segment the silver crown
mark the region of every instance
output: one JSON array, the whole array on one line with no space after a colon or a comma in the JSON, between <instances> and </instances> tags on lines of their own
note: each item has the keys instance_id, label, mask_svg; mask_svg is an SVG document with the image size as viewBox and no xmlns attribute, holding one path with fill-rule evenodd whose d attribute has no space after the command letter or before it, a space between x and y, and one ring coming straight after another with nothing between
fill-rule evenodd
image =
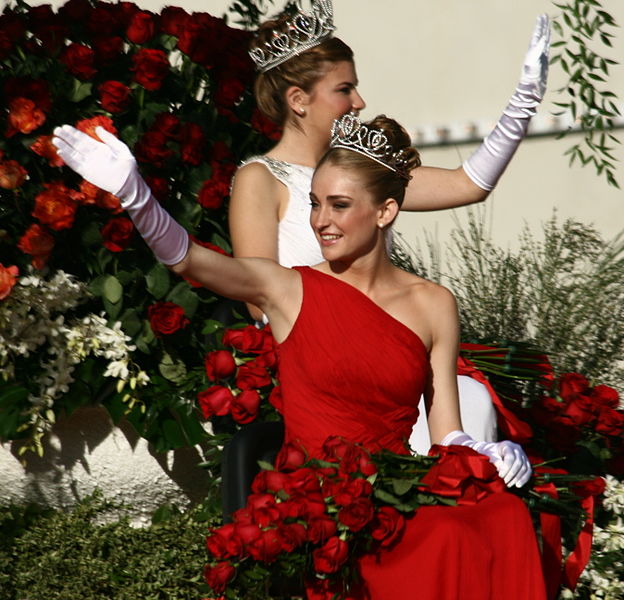
<instances>
[{"instance_id":1,"label":"silver crown","mask_svg":"<svg viewBox=\"0 0 624 600\"><path fill-rule=\"evenodd\" d=\"M333 9L331 0L313 0L310 13L304 12L299 4L297 12L288 23L288 32L273 30L273 39L262 46L251 49L249 53L256 66L257 70L263 73L297 55L309 49L318 45L323 41L331 36L335 28L333 24Z\"/></svg>"},{"instance_id":2,"label":"silver crown","mask_svg":"<svg viewBox=\"0 0 624 600\"><path fill-rule=\"evenodd\" d=\"M393 171L402 177L409 180L411 176L407 168L407 158L403 149L395 150L382 130L368 128L354 113L348 113L335 120L332 127L330 148L343 148L356 152L365 156Z\"/></svg>"}]
</instances>

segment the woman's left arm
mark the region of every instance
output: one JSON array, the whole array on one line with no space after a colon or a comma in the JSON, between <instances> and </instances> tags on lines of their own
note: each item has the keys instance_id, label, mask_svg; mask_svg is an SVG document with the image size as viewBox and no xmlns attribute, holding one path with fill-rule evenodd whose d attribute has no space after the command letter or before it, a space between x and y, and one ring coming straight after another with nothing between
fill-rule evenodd
<instances>
[{"instance_id":1,"label":"woman's left arm","mask_svg":"<svg viewBox=\"0 0 624 600\"><path fill-rule=\"evenodd\" d=\"M483 201L494 187L509 163L528 129L528 125L544 95L546 88L550 39L550 27L547 15L541 15L537 20L528 50L525 57L519 83L497 124L473 154L458 169L444 169L429 167L419 167L412 172L413 177L407 188L402 210L423 211L451 208Z\"/></svg>"}]
</instances>

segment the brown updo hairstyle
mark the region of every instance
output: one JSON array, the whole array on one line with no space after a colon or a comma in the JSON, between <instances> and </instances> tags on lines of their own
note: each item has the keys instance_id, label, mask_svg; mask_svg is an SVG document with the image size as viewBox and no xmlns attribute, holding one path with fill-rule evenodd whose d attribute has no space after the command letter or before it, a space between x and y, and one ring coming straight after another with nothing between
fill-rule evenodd
<instances>
[{"instance_id":1,"label":"brown updo hairstyle","mask_svg":"<svg viewBox=\"0 0 624 600\"><path fill-rule=\"evenodd\" d=\"M258 107L265 116L278 125L284 125L288 116L288 107L285 100L285 94L287 89L292 86L300 87L304 92L309 93L318 80L322 78L328 70L327 63L334 63L344 61L353 62L353 52L347 45L338 38L330 37L318 45L290 58L283 63L265 72L257 75L254 86L254 93ZM273 39L274 31L286 33L289 28L290 14L283 13L274 19L264 22L260 27L255 38L251 43L250 48L262 47Z\"/></svg>"},{"instance_id":2,"label":"brown updo hairstyle","mask_svg":"<svg viewBox=\"0 0 624 600\"><path fill-rule=\"evenodd\" d=\"M330 148L323 156L317 165L317 169L324 164L356 170L363 180L365 186L373 195L376 202L380 204L388 198L393 198L401 206L404 200L405 190L409 180L390 169L359 153L345 148ZM373 119L363 124L370 129L382 130L394 151L401 151L401 157L405 164L405 171L410 172L422 164L418 150L412 146L410 137L406 130L396 121L383 115L379 115Z\"/></svg>"}]
</instances>

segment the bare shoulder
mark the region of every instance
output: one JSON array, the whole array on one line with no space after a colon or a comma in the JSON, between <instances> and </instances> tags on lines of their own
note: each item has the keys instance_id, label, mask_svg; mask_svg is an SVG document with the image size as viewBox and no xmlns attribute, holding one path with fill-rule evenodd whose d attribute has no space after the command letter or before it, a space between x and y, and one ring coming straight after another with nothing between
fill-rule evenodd
<instances>
[{"instance_id":1,"label":"bare shoulder","mask_svg":"<svg viewBox=\"0 0 624 600\"><path fill-rule=\"evenodd\" d=\"M437 307L438 310L448 309L455 310L457 305L455 297L449 289L442 285L408 272L402 271L398 276L402 285L409 295L410 301L415 302L424 307Z\"/></svg>"},{"instance_id":2,"label":"bare shoulder","mask_svg":"<svg viewBox=\"0 0 624 600\"><path fill-rule=\"evenodd\" d=\"M237 169L233 179L232 190L233 195L238 191L248 189L253 189L256 193L265 190L273 192L282 186L279 182L265 165L259 162L251 162Z\"/></svg>"}]
</instances>

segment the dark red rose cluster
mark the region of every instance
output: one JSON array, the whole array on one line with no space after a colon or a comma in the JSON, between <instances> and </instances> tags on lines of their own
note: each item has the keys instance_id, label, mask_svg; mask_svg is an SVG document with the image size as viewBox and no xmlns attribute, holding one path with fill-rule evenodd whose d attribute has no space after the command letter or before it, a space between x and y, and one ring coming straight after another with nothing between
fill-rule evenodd
<instances>
[{"instance_id":1,"label":"dark red rose cluster","mask_svg":"<svg viewBox=\"0 0 624 600\"><path fill-rule=\"evenodd\" d=\"M311 578L323 580L336 574L346 564L350 554L349 534L363 533L381 547L388 547L399 539L405 526L404 518L395 508L388 506L377 507L373 501L373 486L366 478L376 472L372 457L363 447L335 437L328 439L324 447L323 461L310 461L304 448L295 443L286 443L278 455L276 469L262 471L256 476L246 507L235 512L232 516L233 522L212 530L206 540L207 549L213 560L204 572L206 580L216 594L223 593L236 572L236 564L246 559L272 564L281 554L299 551L311 553L313 570ZM318 597L332 598L331 586L319 585L330 595Z\"/></svg>"},{"instance_id":2,"label":"dark red rose cluster","mask_svg":"<svg viewBox=\"0 0 624 600\"><path fill-rule=\"evenodd\" d=\"M222 340L224 346L229 346L233 350L213 350L205 356L204 364L207 378L215 384L198 394L198 402L203 415L206 419L216 416L230 415L238 424L248 424L257 418L263 395L273 386L277 363L277 356L275 348L275 341L268 326L262 329L250 325L240 329L230 329L225 331Z\"/></svg>"}]
</instances>

